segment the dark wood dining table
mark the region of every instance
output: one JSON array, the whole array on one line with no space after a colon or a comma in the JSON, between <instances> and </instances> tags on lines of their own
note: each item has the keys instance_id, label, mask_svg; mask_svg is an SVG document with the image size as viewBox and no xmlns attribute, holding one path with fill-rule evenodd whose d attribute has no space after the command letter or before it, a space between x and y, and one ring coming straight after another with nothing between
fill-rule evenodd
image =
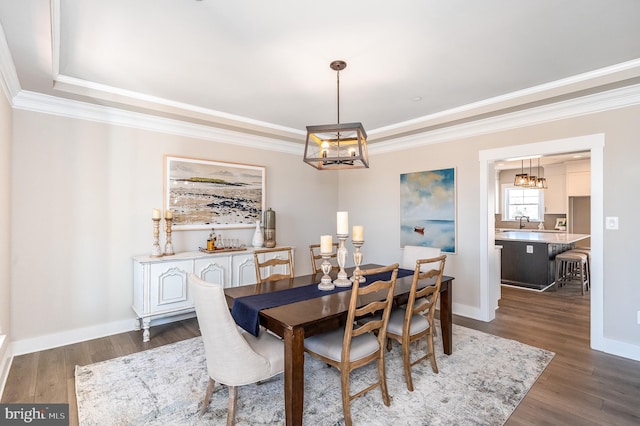
<instances>
[{"instance_id":1,"label":"dark wood dining table","mask_svg":"<svg viewBox=\"0 0 640 426\"><path fill-rule=\"evenodd\" d=\"M351 291L345 291L276 307L261 310L259 314L260 325L284 339L285 362L284 375L286 425L302 425L304 397L304 338L345 326ZM257 294L271 292L318 283L323 273L313 274L259 284L247 285L224 289L228 305L231 309L236 298ZM440 316L443 352L448 355L452 353L452 287L453 277L443 276L440 292ZM397 279L393 298L401 304L408 296L414 276L411 275ZM362 270L381 266L382 265L369 264L360 266ZM353 268L347 268L347 272L351 275ZM429 285L428 281L423 285Z\"/></svg>"}]
</instances>

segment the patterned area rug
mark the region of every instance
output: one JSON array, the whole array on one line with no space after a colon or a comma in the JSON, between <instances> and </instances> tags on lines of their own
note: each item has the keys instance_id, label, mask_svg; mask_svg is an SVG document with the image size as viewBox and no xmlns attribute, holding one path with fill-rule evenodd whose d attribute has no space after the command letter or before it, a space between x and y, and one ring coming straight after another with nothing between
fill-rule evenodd
<instances>
[{"instance_id":1,"label":"patterned area rug","mask_svg":"<svg viewBox=\"0 0 640 426\"><path fill-rule=\"evenodd\" d=\"M379 388L351 402L354 425L503 425L553 357L554 353L470 329L453 325L453 353L449 356L443 355L440 337L435 339L439 374L433 373L428 362L412 368L415 392L409 392L406 388L399 345L395 344L386 359L388 386L392 401L390 407L384 406ZM197 337L185 341L86 366L76 366L76 390L80 425L180 425L225 424L228 396L227 388L217 385L207 412L201 419L197 414L205 392L207 380L204 350L201 338ZM344 425L338 371L305 354L305 400L304 425ZM239 387L236 425L265 425L284 424L283 380L281 375L263 384ZM354 371L351 376L352 393L364 387L368 377L375 377L375 365L369 365Z\"/></svg>"}]
</instances>

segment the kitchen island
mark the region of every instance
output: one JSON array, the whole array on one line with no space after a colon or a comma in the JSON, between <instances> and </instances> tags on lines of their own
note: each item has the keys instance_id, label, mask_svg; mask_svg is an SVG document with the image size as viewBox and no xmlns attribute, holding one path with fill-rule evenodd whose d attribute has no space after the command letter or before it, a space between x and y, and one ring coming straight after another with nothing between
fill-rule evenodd
<instances>
[{"instance_id":1,"label":"kitchen island","mask_svg":"<svg viewBox=\"0 0 640 426\"><path fill-rule=\"evenodd\" d=\"M551 286L555 280L555 256L574 247L576 242L589 238L589 234L575 234L563 232L542 232L513 230L515 231L496 231L495 236L495 244L502 246L501 275L502 283L538 290L543 290Z\"/></svg>"}]
</instances>

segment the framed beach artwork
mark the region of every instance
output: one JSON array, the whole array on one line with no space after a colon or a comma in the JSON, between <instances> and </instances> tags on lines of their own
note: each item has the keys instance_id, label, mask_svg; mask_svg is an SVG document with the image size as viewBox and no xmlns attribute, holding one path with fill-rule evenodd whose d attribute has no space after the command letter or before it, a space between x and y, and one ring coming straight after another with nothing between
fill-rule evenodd
<instances>
[{"instance_id":1,"label":"framed beach artwork","mask_svg":"<svg viewBox=\"0 0 640 426\"><path fill-rule=\"evenodd\" d=\"M265 167L259 166L177 157L165 156L164 181L165 208L173 212L173 229L178 230L191 229L255 227L256 221L261 220L265 204Z\"/></svg>"},{"instance_id":2,"label":"framed beach artwork","mask_svg":"<svg viewBox=\"0 0 640 426\"><path fill-rule=\"evenodd\" d=\"M442 252L456 253L456 201L455 168L400 174L400 225L401 247L409 245L441 248Z\"/></svg>"}]
</instances>

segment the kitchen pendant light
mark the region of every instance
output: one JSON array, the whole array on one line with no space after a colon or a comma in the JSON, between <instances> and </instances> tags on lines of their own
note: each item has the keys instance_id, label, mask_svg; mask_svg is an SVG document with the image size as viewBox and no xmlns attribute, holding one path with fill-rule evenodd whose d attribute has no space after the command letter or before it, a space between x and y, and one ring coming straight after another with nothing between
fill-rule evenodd
<instances>
[{"instance_id":1,"label":"kitchen pendant light","mask_svg":"<svg viewBox=\"0 0 640 426\"><path fill-rule=\"evenodd\" d=\"M529 160L530 164L529 165L529 174L526 185L525 186L529 188L536 188L537 182L537 178L536 176L531 174L532 167L532 163L530 158Z\"/></svg>"},{"instance_id":2,"label":"kitchen pendant light","mask_svg":"<svg viewBox=\"0 0 640 426\"><path fill-rule=\"evenodd\" d=\"M340 123L340 86L339 77L340 71L346 68L346 62L339 60L331 62L330 66L337 74L337 124L308 126L303 161L320 170L356 169L369 167L367 144L367 135L361 123Z\"/></svg>"},{"instance_id":3,"label":"kitchen pendant light","mask_svg":"<svg viewBox=\"0 0 640 426\"><path fill-rule=\"evenodd\" d=\"M516 186L525 186L525 185L528 181L528 176L525 172L524 174L523 166L524 162L522 159L521 164L521 174L516 174L514 184Z\"/></svg>"},{"instance_id":4,"label":"kitchen pendant light","mask_svg":"<svg viewBox=\"0 0 640 426\"><path fill-rule=\"evenodd\" d=\"M536 181L536 188L539 189L546 189L548 188L546 179L543 177L539 177L540 175L540 161L538 157L538 172L537 170L538 177Z\"/></svg>"}]
</instances>

